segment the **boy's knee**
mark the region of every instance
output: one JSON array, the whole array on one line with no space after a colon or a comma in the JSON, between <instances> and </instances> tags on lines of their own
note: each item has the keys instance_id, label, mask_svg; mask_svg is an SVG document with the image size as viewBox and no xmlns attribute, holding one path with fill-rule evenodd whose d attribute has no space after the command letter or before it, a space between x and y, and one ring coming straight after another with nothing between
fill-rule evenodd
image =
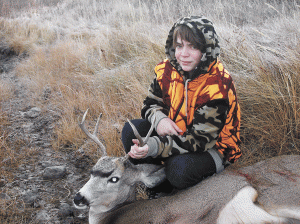
<instances>
[{"instance_id":1,"label":"boy's knee","mask_svg":"<svg viewBox=\"0 0 300 224\"><path fill-rule=\"evenodd\" d=\"M127 131L130 131L129 126L130 128L130 124L127 122L126 121L122 129L121 134L122 135L124 135L129 132Z\"/></svg>"},{"instance_id":2,"label":"boy's knee","mask_svg":"<svg viewBox=\"0 0 300 224\"><path fill-rule=\"evenodd\" d=\"M211 155L207 152L203 153L189 153L173 156L168 159L165 164L166 166L166 174L167 178L172 185L178 189L182 189L193 186L198 183L202 181L204 177L210 176L216 172L216 168L215 163Z\"/></svg>"},{"instance_id":3,"label":"boy's knee","mask_svg":"<svg viewBox=\"0 0 300 224\"><path fill-rule=\"evenodd\" d=\"M168 180L172 185L173 186L178 189L182 189L186 188L190 186L190 173L189 171L188 164L185 163L188 162L184 159L179 155L180 156L175 156L170 158L167 162L166 167L166 175Z\"/></svg>"},{"instance_id":4,"label":"boy's knee","mask_svg":"<svg viewBox=\"0 0 300 224\"><path fill-rule=\"evenodd\" d=\"M172 172L171 174L167 174L167 178L168 180L171 184L171 185L177 189L184 189L186 188L190 186L188 185L186 180L185 179L186 176L184 175L176 174L176 172Z\"/></svg>"}]
</instances>

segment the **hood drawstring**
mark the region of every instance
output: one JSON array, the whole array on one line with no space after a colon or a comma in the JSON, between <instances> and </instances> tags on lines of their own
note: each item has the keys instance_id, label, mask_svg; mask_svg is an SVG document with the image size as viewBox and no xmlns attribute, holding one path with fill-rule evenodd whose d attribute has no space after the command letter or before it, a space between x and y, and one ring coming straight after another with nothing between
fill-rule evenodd
<instances>
[{"instance_id":1,"label":"hood drawstring","mask_svg":"<svg viewBox=\"0 0 300 224\"><path fill-rule=\"evenodd\" d=\"M186 103L186 118L188 122L188 82L192 80L191 79L187 79L185 82L185 89Z\"/></svg>"}]
</instances>

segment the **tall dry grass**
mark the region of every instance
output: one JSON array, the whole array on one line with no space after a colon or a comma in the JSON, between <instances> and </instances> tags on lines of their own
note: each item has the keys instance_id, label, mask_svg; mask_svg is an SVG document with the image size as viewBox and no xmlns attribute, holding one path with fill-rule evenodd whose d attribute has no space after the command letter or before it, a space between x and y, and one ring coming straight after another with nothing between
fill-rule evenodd
<instances>
[{"instance_id":1,"label":"tall dry grass","mask_svg":"<svg viewBox=\"0 0 300 224\"><path fill-rule=\"evenodd\" d=\"M237 75L235 80L237 84L238 93L243 115L242 118L242 131L243 147L244 157L240 160L246 164L277 155L294 153L299 154L299 114L300 109L299 100L300 45L299 40L300 35L299 18L299 6L291 15L287 13L267 4L268 7L276 12L277 16L258 27L251 25L247 25L243 27L237 27L234 32L223 39L226 43L222 56L223 61L225 61L228 69ZM238 37L235 40L231 37L234 35Z\"/></svg>"},{"instance_id":2,"label":"tall dry grass","mask_svg":"<svg viewBox=\"0 0 300 224\"><path fill-rule=\"evenodd\" d=\"M21 11L28 10L36 9L42 6L54 6L62 0L50 0L52 1L44 0L1 0L0 3L0 16L3 17L18 17L18 15Z\"/></svg>"},{"instance_id":3,"label":"tall dry grass","mask_svg":"<svg viewBox=\"0 0 300 224\"><path fill-rule=\"evenodd\" d=\"M28 8L17 16L9 16L0 19L0 36L6 39L17 53L27 52L30 56L17 67L17 73L27 80L33 93L32 103L46 108L50 105L59 109L61 117L53 137L53 146L62 149L67 146L75 149L82 145L85 137L78 127L78 118L89 107L88 125L91 129L100 112L104 114L101 124L100 133L111 153L119 155L123 153L120 138L120 131L127 118L139 118L143 99L147 93L147 88L154 75L153 67L164 58L164 44L169 29L175 20L186 15L204 15L213 20L221 40L222 51L221 59L234 77L242 110L242 135L244 156L239 162L246 164L271 156L288 153L299 153L299 46L299 1L275 0L216 0L212 1L190 0L179 1L159 0L152 1L140 0L112 0L108 1L88 0L66 0L58 3L54 1L56 7L43 7L43 1L39 6L32 9ZM46 101L43 97L46 92L50 93ZM92 149L90 154L95 154L96 149Z\"/></svg>"}]
</instances>

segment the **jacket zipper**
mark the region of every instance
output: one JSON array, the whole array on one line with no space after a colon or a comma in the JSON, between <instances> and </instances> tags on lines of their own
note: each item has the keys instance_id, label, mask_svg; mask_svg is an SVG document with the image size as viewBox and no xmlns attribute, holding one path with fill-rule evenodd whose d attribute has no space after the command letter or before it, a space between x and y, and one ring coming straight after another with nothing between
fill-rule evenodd
<instances>
[{"instance_id":1,"label":"jacket zipper","mask_svg":"<svg viewBox=\"0 0 300 224\"><path fill-rule=\"evenodd\" d=\"M187 79L185 82L185 87L186 101L186 123L187 125L188 117L188 82L192 80L191 79Z\"/></svg>"},{"instance_id":2,"label":"jacket zipper","mask_svg":"<svg viewBox=\"0 0 300 224\"><path fill-rule=\"evenodd\" d=\"M188 90L188 82L192 80L191 79L187 79L186 81L184 77L183 79L185 83L185 88L186 104L186 118L185 123L186 121L186 125L187 127L188 109L188 92L187 94ZM175 117L174 115L173 121L175 122L180 111L184 102L184 95L181 102L181 103L177 111L176 112Z\"/></svg>"}]
</instances>

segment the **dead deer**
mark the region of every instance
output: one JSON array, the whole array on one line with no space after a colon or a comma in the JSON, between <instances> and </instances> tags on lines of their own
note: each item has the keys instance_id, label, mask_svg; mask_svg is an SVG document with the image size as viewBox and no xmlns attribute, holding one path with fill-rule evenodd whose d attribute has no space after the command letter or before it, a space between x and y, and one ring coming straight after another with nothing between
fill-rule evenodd
<instances>
[{"instance_id":1,"label":"dead deer","mask_svg":"<svg viewBox=\"0 0 300 224\"><path fill-rule=\"evenodd\" d=\"M205 223L209 224L216 223L220 224L239 223L300 223L300 155L294 155L275 157L238 170L227 170L206 179L191 188L180 191L174 195L151 200L143 200L135 201L135 187L137 183L142 182L148 187L153 187L166 179L163 166L147 164L134 165L128 160L128 156L122 157L108 157L105 148L96 136L100 117L97 122L94 133L90 134L85 127L84 122L87 110L80 125L83 131L99 145L103 155L92 169L90 179L79 191L75 196L74 201L75 207L79 209L89 207L89 223L93 224L104 223L178 223Z\"/></svg>"}]
</instances>

